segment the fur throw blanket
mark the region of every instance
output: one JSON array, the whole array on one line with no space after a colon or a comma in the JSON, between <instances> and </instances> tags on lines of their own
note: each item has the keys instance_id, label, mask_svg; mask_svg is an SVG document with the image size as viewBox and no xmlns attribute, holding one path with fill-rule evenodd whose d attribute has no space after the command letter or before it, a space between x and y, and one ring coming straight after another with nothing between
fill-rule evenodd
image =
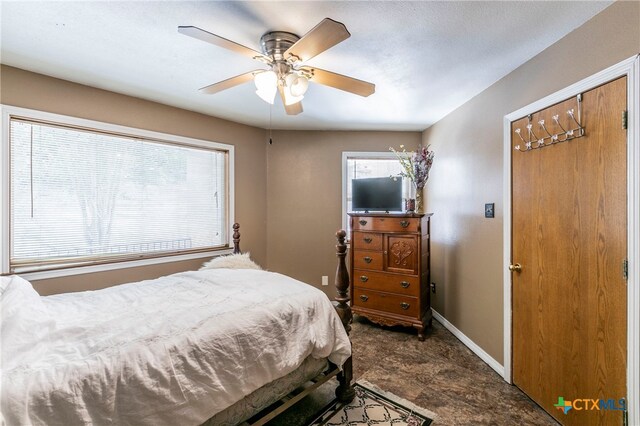
<instances>
[{"instance_id":1,"label":"fur throw blanket","mask_svg":"<svg viewBox=\"0 0 640 426\"><path fill-rule=\"evenodd\" d=\"M227 256L221 256L215 257L211 260L205 263L200 269L201 270L222 268L231 269L252 269L261 270L261 267L251 260L250 253L248 253L225 255Z\"/></svg>"}]
</instances>

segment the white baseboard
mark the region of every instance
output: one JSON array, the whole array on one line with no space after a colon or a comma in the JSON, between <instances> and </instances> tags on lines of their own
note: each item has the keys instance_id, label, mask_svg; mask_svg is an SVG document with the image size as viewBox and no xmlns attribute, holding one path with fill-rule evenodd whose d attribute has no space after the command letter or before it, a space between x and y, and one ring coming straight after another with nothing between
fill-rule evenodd
<instances>
[{"instance_id":1,"label":"white baseboard","mask_svg":"<svg viewBox=\"0 0 640 426\"><path fill-rule=\"evenodd\" d=\"M479 346L436 311L432 309L433 317L448 330L466 346L501 376L504 377L504 366L502 365L492 357Z\"/></svg>"}]
</instances>

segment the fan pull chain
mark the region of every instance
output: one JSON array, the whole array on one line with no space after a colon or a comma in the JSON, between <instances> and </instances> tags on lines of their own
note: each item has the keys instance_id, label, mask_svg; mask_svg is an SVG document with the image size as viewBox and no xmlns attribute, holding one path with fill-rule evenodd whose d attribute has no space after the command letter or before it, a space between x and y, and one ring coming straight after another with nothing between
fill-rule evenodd
<instances>
[{"instance_id":1,"label":"fan pull chain","mask_svg":"<svg viewBox=\"0 0 640 426\"><path fill-rule=\"evenodd\" d=\"M271 146L273 142L272 139L272 112L273 104L270 104L269 107L269 143Z\"/></svg>"}]
</instances>

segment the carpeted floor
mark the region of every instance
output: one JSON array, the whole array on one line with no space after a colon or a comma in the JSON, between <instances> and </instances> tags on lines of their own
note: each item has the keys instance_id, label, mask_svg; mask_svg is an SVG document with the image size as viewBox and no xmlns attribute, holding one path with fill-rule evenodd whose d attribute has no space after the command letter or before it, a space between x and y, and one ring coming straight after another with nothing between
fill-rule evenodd
<instances>
[{"instance_id":1,"label":"carpeted floor","mask_svg":"<svg viewBox=\"0 0 640 426\"><path fill-rule=\"evenodd\" d=\"M441 325L435 321L424 342L418 341L414 330L402 328L384 328L371 324L365 319L356 317L351 335L354 354L354 380L365 380L384 390L392 393L432 412L438 416L432 425L557 425L554 419L542 410L517 388L506 383L500 376L459 341ZM328 383L269 425L299 426L328 402L332 396L332 383Z\"/></svg>"}]
</instances>

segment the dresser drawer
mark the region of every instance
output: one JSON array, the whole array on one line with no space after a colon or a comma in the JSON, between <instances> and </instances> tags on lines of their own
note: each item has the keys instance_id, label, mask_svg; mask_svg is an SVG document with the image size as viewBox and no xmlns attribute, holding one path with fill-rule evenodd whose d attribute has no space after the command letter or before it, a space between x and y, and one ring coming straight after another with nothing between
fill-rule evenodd
<instances>
[{"instance_id":1,"label":"dresser drawer","mask_svg":"<svg viewBox=\"0 0 640 426\"><path fill-rule=\"evenodd\" d=\"M354 231L358 230L363 231L396 232L418 232L420 228L420 218L412 217L381 217L359 216L353 216L353 227Z\"/></svg>"},{"instance_id":2,"label":"dresser drawer","mask_svg":"<svg viewBox=\"0 0 640 426\"><path fill-rule=\"evenodd\" d=\"M418 297L420 296L420 288L419 277L413 277L402 275L354 269L352 279L354 287L364 288L403 295Z\"/></svg>"},{"instance_id":3,"label":"dresser drawer","mask_svg":"<svg viewBox=\"0 0 640 426\"><path fill-rule=\"evenodd\" d=\"M353 254L354 263L354 267L360 269L379 270L383 270L383 253L379 251L354 250Z\"/></svg>"},{"instance_id":4,"label":"dresser drawer","mask_svg":"<svg viewBox=\"0 0 640 426\"><path fill-rule=\"evenodd\" d=\"M355 287L354 290L354 297L353 302L354 306L387 312L406 316L417 317L419 313L418 299L413 297L386 293L365 289Z\"/></svg>"},{"instance_id":5,"label":"dresser drawer","mask_svg":"<svg viewBox=\"0 0 640 426\"><path fill-rule=\"evenodd\" d=\"M352 245L353 249L378 250L382 250L382 243L383 239L381 234L365 232L357 232L353 232Z\"/></svg>"}]
</instances>

